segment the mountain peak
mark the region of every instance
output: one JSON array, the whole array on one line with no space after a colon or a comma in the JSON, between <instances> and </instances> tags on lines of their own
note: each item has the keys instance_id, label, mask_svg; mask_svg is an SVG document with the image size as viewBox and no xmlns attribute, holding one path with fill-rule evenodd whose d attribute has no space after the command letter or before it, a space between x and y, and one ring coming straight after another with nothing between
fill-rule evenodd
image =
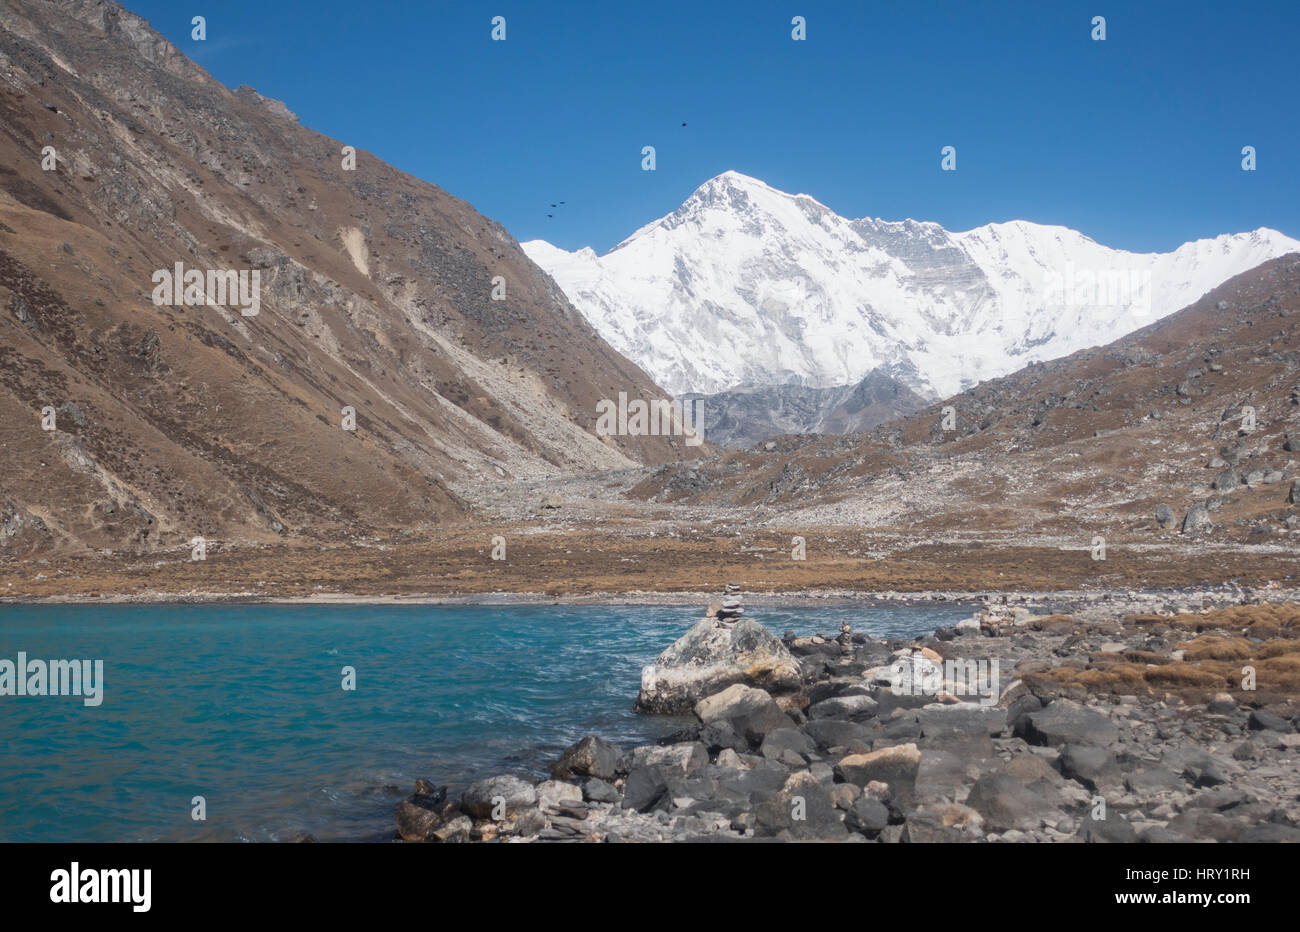
<instances>
[{"instance_id":1,"label":"mountain peak","mask_svg":"<svg viewBox=\"0 0 1300 932\"><path fill-rule=\"evenodd\" d=\"M803 193L792 194L774 187L759 179L734 170L728 170L709 179L698 187L692 196L720 191L735 191L762 196L772 196L787 200L806 200L825 207L810 195Z\"/></svg>"},{"instance_id":2,"label":"mountain peak","mask_svg":"<svg viewBox=\"0 0 1300 932\"><path fill-rule=\"evenodd\" d=\"M788 199L790 195L771 187L761 180L733 170L728 170L707 180L696 188L682 206L686 207L694 203L702 203L711 205L720 203L724 204L734 197L759 196L772 195Z\"/></svg>"},{"instance_id":3,"label":"mountain peak","mask_svg":"<svg viewBox=\"0 0 1300 932\"><path fill-rule=\"evenodd\" d=\"M672 393L719 393L741 385L768 386L796 382L816 389L855 384L878 366L924 397L945 396L1027 365L1107 342L1188 305L1223 281L1280 254L1300 250L1300 242L1263 230L1183 246L1170 253L1139 254L1105 247L1072 229L1012 219L953 234L931 221L848 220L806 195L792 195L732 169L702 183L677 210L643 227L600 259L525 245L525 251L548 272L602 335ZM1062 276L1088 272L1069 294L1062 297Z\"/></svg>"}]
</instances>

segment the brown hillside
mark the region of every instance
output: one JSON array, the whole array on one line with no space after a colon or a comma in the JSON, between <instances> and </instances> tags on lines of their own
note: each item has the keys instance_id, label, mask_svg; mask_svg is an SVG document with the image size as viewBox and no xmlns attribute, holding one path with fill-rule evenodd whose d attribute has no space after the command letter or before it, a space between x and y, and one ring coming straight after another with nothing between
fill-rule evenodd
<instances>
[{"instance_id":1,"label":"brown hillside","mask_svg":"<svg viewBox=\"0 0 1300 932\"><path fill-rule=\"evenodd\" d=\"M670 437L601 439L594 432L597 399L664 396L641 371L605 344L500 226L444 192L358 151L355 171L342 170L341 143L304 128L284 106L244 87L232 93L121 6L108 1L0 2L0 526L0 544L13 553L32 548L149 548L179 544L194 535L248 541L357 535L382 528L414 529L464 512L447 483L461 478L526 477L671 461L694 452ZM235 307L154 306L152 273L179 263L188 269L261 271L261 313L247 318ZM343 406L356 408L357 431L341 429ZM41 430L41 410L57 409L56 431ZM495 276L505 279L506 300L491 300ZM56 152L57 170L41 169L46 145Z\"/></svg>"}]
</instances>

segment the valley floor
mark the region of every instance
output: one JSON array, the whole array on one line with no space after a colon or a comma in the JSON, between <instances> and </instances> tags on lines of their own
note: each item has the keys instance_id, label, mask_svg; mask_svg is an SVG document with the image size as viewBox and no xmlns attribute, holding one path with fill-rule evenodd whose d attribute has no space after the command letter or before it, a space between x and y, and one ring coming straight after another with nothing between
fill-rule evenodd
<instances>
[{"instance_id":1,"label":"valley floor","mask_svg":"<svg viewBox=\"0 0 1300 932\"><path fill-rule=\"evenodd\" d=\"M629 518L598 521L596 530L552 520L448 526L410 537L376 538L315 546L296 543L273 546L209 542L206 560L193 562L188 547L151 552L19 557L0 563L0 599L118 600L315 599L453 599L516 595L593 601L715 593L729 580L755 596L807 595L858 597L884 593L955 596L991 592L1113 591L1219 586L1300 588L1300 568L1293 549L1283 546L1110 538L1104 559L1094 559L1087 539L960 533L918 539L856 527L785 528L739 524L720 515L709 522L685 523ZM803 537L805 559L792 559L792 538Z\"/></svg>"}]
</instances>

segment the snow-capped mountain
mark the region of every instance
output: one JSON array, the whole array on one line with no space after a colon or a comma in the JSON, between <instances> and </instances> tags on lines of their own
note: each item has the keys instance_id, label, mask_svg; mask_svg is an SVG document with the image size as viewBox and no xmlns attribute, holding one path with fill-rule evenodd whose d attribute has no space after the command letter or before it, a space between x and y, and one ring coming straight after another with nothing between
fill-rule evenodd
<instances>
[{"instance_id":1,"label":"snow-capped mountain","mask_svg":"<svg viewBox=\"0 0 1300 932\"><path fill-rule=\"evenodd\" d=\"M606 340L674 394L789 383L823 387L853 384L877 367L927 397L943 397L1035 362L1105 343L1184 307L1227 279L1279 255L1300 250L1300 242L1268 228L1191 242L1170 253L1137 254L1108 248L1069 228L1014 221L951 234L936 223L843 218L807 195L790 195L738 172L726 172L700 186L677 211L639 229L603 257L588 248L569 253L539 239L521 244L528 256L549 274Z\"/></svg>"}]
</instances>

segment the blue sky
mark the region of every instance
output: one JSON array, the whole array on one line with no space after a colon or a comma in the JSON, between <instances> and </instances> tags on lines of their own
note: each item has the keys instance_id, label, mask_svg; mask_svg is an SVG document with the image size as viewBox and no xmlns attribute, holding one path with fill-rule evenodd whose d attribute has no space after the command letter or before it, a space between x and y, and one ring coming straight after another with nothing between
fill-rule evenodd
<instances>
[{"instance_id":1,"label":"blue sky","mask_svg":"<svg viewBox=\"0 0 1300 932\"><path fill-rule=\"evenodd\" d=\"M953 231L1011 218L1070 226L1109 246L1162 252L1190 239L1269 226L1300 237L1300 144L1295 67L1300 5L1294 2L1134 2L1051 0L1017 3L939 2L636 2L300 0L176 3L172 0L127 0L126 4L229 87L244 83L287 103L304 124L369 152L472 203L520 239L544 238L569 249L589 244L602 253L640 226L676 208L700 183L729 168L753 175L782 190L809 193L842 215L937 221ZM190 40L190 16L206 16L207 42ZM956 146L957 172L940 171L940 149ZM491 18L506 16L507 41L490 41ZM657 171L641 171L641 148L656 146ZM1240 170L1244 145L1257 148L1257 171ZM790 39L794 15L807 18L807 41ZM1089 38L1095 15L1106 16L1106 42Z\"/></svg>"}]
</instances>

